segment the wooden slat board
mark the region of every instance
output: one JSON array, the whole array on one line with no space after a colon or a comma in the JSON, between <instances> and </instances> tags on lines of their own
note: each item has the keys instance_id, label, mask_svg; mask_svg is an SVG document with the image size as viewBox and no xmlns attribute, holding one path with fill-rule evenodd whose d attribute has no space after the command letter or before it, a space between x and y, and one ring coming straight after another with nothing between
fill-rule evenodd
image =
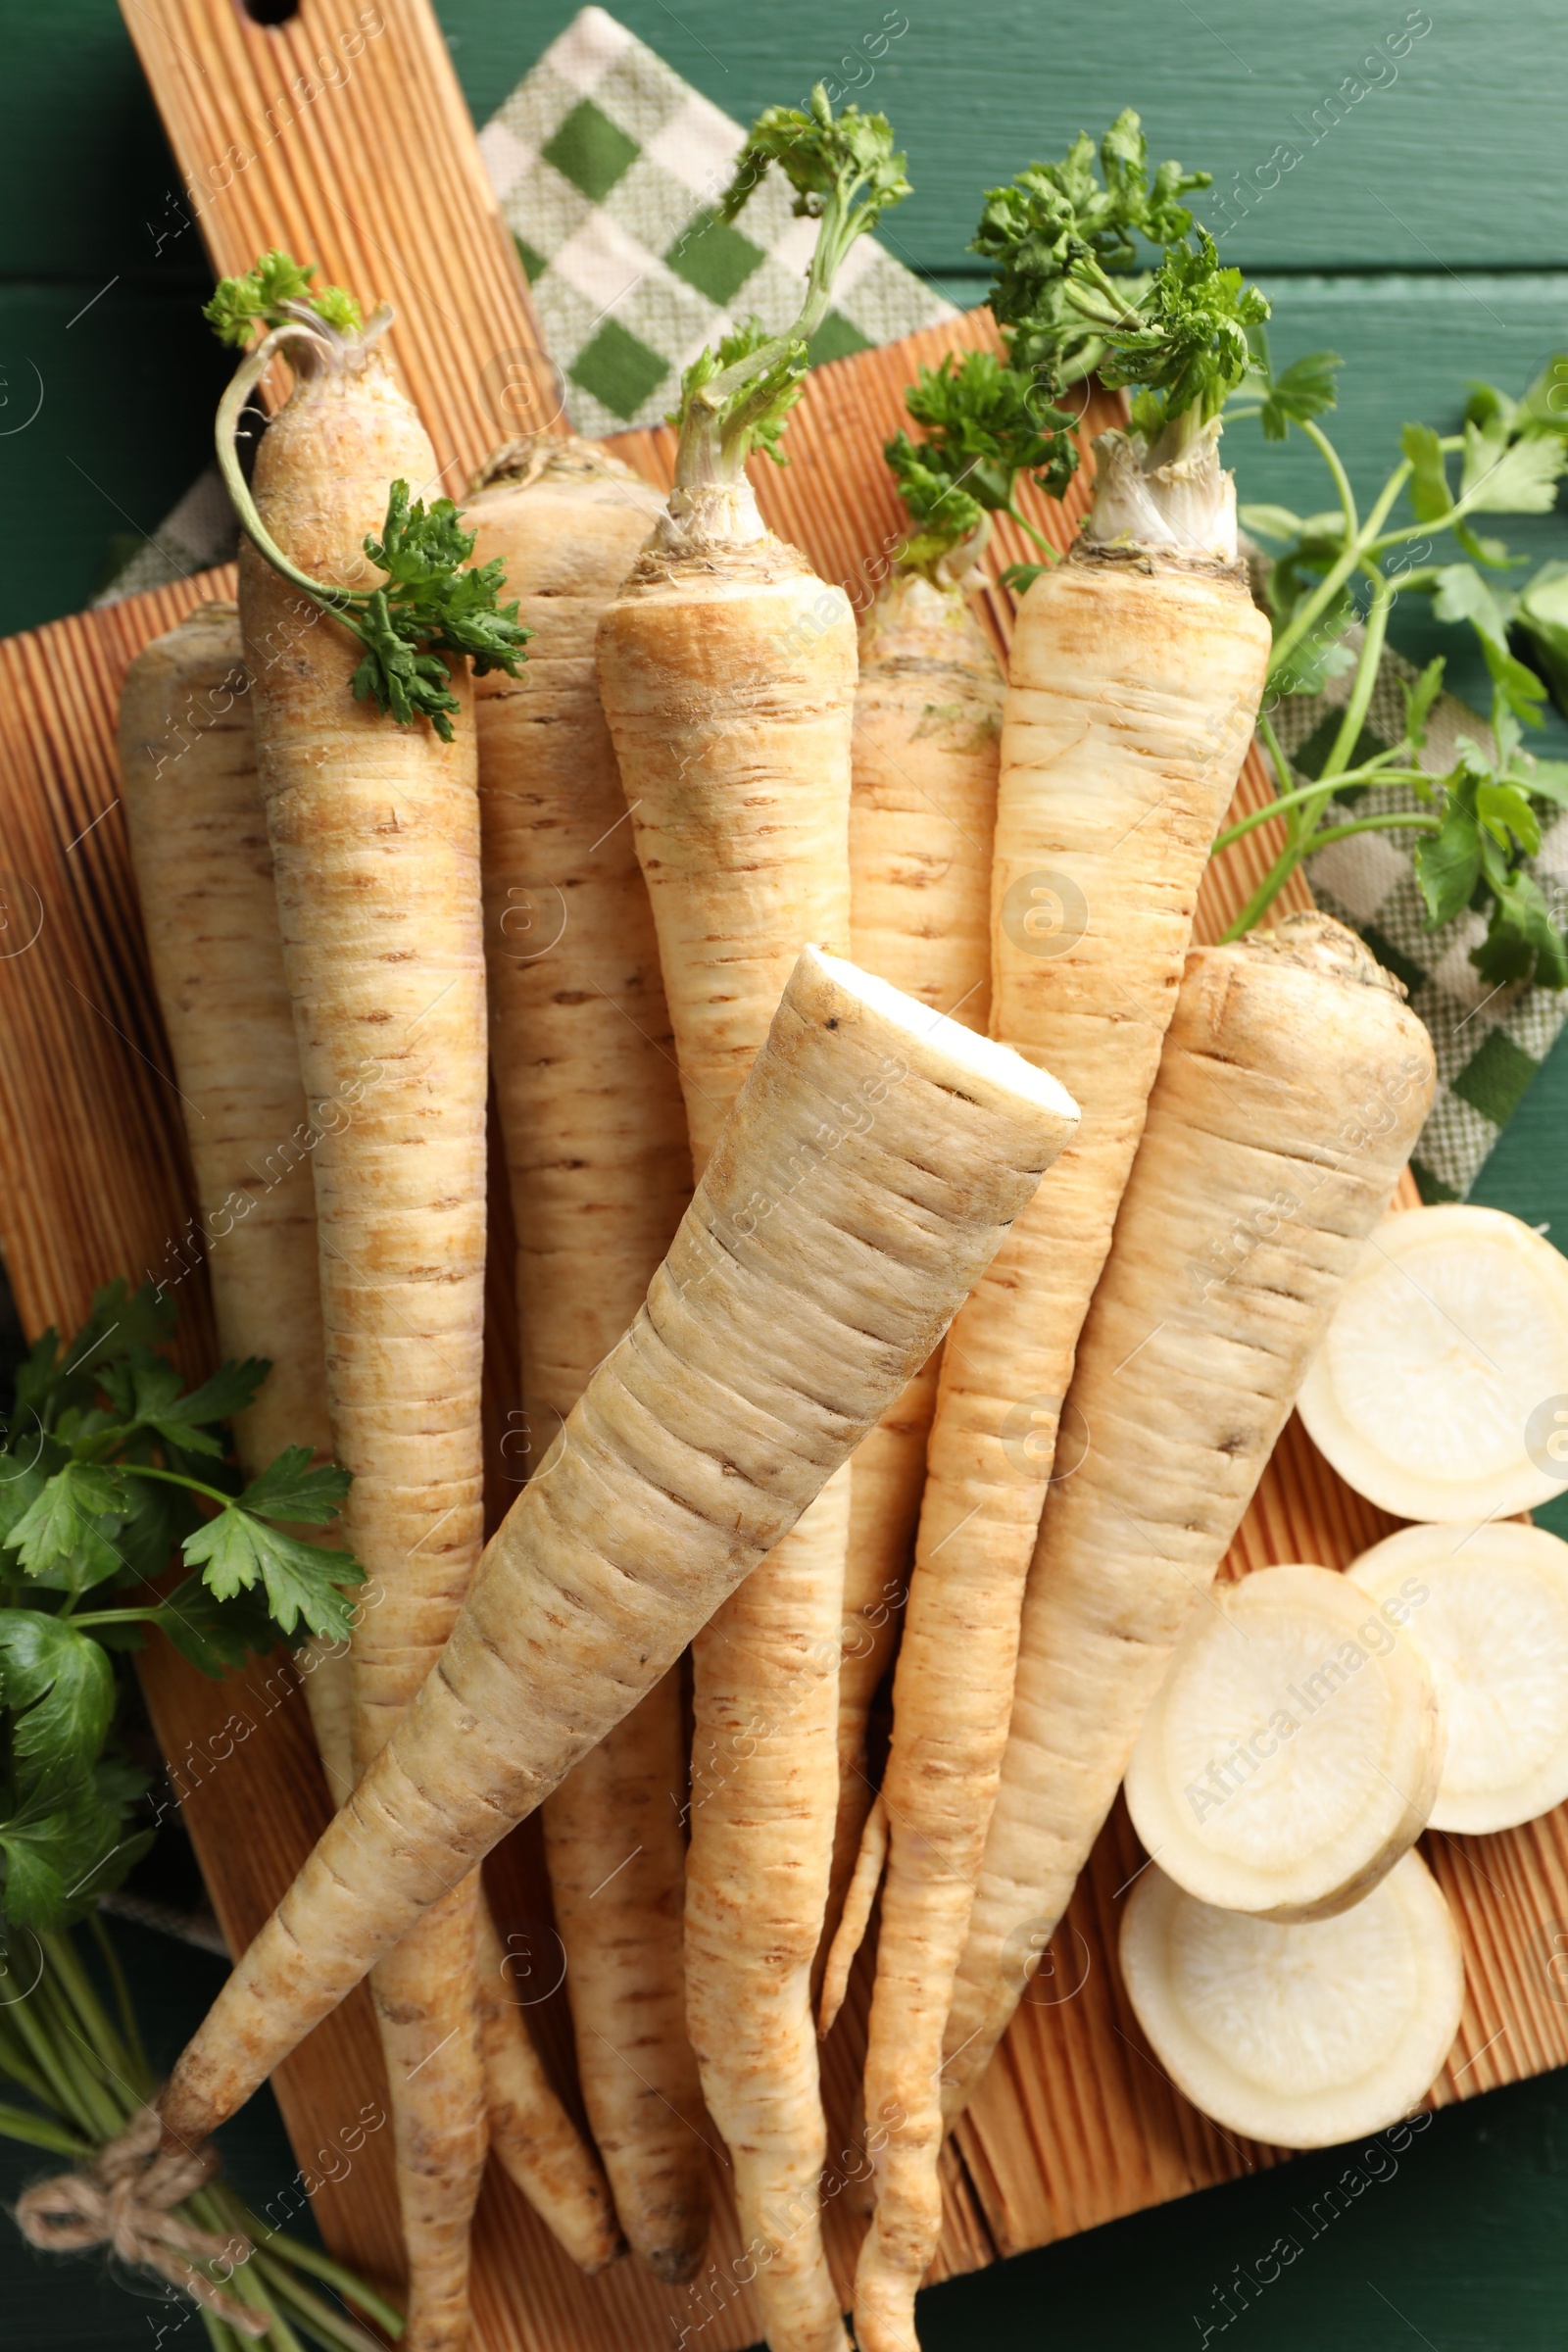
<instances>
[{"instance_id":1,"label":"wooden slat board","mask_svg":"<svg viewBox=\"0 0 1568 2352\"><path fill-rule=\"evenodd\" d=\"M5 875L0 988L0 1242L28 1330L80 1316L93 1284L116 1272L166 1271L187 1216L188 1179L177 1103L146 968L111 745L118 685L134 651L201 598L227 592L227 575L216 574L0 644L0 875ZM950 2275L1279 2159L1209 2125L1173 2091L1151 2057L1127 2006L1112 1960L1119 1893L1143 1859L1120 1808L1102 1838L1054 1949L946 2158L947 2225L936 2276ZM209 1757L184 1808L224 1931L237 1945L255 1931L326 1815L299 1695L274 1667L210 1686L164 1648L148 1656L143 1679L167 1755ZM1552 1936L1568 1919L1568 1820L1561 1811L1525 1830L1490 1839L1428 1838L1425 1851L1462 1923L1469 1991L1461 2034L1435 2096L1443 2102L1568 2061L1568 2006L1553 1998ZM687 2326L710 2352L733 2352L758 2336L756 2307L734 2281L739 2245L714 2132L717 2214L710 2268L693 2290L662 2289L626 2263L599 2281L580 2280L505 2181L492 2177L480 2210L476 2312L478 2352L656 2352ZM880 453L918 362L992 339L989 318L978 314L882 352L868 352L816 372L789 429L790 466L759 466L758 487L769 522L861 599L899 517ZM1227 1574L1293 1557L1344 1565L1391 1524L1344 1488L1292 1423L1231 1553ZM363 2106L382 2096L373 2030L362 1995L315 2034L276 2083L297 2151L318 2177L345 2166L329 2152ZM531 2013L550 2062L569 2088L569 2033L536 1836L525 1824L490 1866L503 1927L527 1935L540 1997ZM317 2201L328 2241L377 2278L395 2278L397 2259L387 2138L374 2133ZM493 1515L513 1491L499 1440L515 1388L507 1236L494 1231L486 1437ZM834 2149L845 2148L865 2026L864 1969L826 2055ZM1271 855L1267 824L1208 873L1200 904L1200 932L1213 938ZM209 1355L210 1322L199 1269L183 1285L182 1348L193 1369ZM622 436L613 446L652 481L667 480L673 437L662 432ZM858 2225L842 2196L828 2207L829 2250L847 2287ZM1085 494L1077 484L1064 510L1036 500L1030 511L1058 546L1069 541ZM1011 598L993 589L980 602L999 648L1010 634ZM1260 807L1270 788L1254 758L1239 787L1237 810ZM1028 555L1021 537L1003 525L1000 563ZM1116 413L1102 398L1085 420L1090 432Z\"/></svg>"},{"instance_id":2,"label":"wooden slat board","mask_svg":"<svg viewBox=\"0 0 1568 2352\"><path fill-rule=\"evenodd\" d=\"M318 283L343 283L369 308L384 299L397 309L389 348L432 438L445 491L460 494L474 466L499 439L559 422L560 392L542 346L516 252L485 174L471 122L436 20L424 0L381 0L361 8L340 0L306 0L286 24L255 24L237 0L122 0L124 21L159 107L186 195L217 275L239 273L273 245L318 265Z\"/></svg>"}]
</instances>

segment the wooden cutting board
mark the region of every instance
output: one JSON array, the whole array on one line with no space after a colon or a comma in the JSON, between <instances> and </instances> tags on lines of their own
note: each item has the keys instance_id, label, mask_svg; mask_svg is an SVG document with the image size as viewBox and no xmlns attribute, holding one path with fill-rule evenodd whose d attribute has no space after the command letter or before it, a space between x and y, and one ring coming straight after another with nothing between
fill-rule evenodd
<instances>
[{"instance_id":1,"label":"wooden cutting board","mask_svg":"<svg viewBox=\"0 0 1568 2352\"><path fill-rule=\"evenodd\" d=\"M208 1364L213 1341L204 1274L188 1246L190 1183L176 1094L144 956L112 744L119 683L138 648L232 580L215 573L0 644L0 1243L27 1331L79 1319L94 1285L119 1272L176 1280L186 1367ZM254 24L239 0L122 1L215 270L237 270L273 243L318 262L322 276L398 305L390 344L454 493L494 442L523 429L561 429L560 395L434 18L424 0L382 0L363 10L310 0L282 26ZM935 2276L946 2276L1276 2160L1200 2118L1160 2075L1130 2015L1112 1962L1118 1897L1143 1858L1120 1812L1105 1830L1054 1949L946 2157L947 2225ZM326 1798L292 1671L279 1661L211 1685L162 1645L145 1655L142 1682L220 1921L236 1949L256 1931L326 1818ZM717 2212L709 2267L691 2289L662 2289L628 2264L584 2282L505 2180L492 2171L478 2216L476 2352L652 2352L680 2340L730 2352L757 2339L718 2134L710 2130ZM1552 1963L1568 1925L1568 1825L1561 1814L1502 1838L1427 1840L1428 1857L1461 1920L1470 1992L1460 2036L1436 2094L1443 2101L1568 2061L1568 2014ZM863 603L899 535L900 512L879 454L918 362L995 339L980 315L816 371L789 429L790 466L757 468L766 518ZM364 2127L385 2098L374 2030L363 1989L278 2073L277 2095L331 2247L383 2282L399 2274L388 2132ZM1390 1525L1341 1486L1292 1424L1236 1544L1227 1573L1293 1557L1343 1565ZM536 1833L524 1824L489 1866L499 1920L531 1955L518 1988L559 2083L572 2096L569 2023ZM493 1187L485 1443L492 1521L516 1490L501 1444L517 1393L505 1186ZM867 2006L863 1969L825 2054L834 2149L847 2148ZM1267 824L1209 874L1199 935L1213 938L1274 854ZM650 480L667 482L673 437L657 430L612 444ZM859 2225L839 2196L828 2205L829 2251L847 2290ZM1085 494L1080 483L1063 509L1030 508L1057 547L1070 540ZM1000 650L1011 632L1011 598L995 589L980 604ZM1270 790L1255 758L1242 778L1237 809L1260 807ZM1029 556L1021 535L1003 525L998 565ZM1089 432L1117 413L1102 398L1084 419Z\"/></svg>"},{"instance_id":2,"label":"wooden cutting board","mask_svg":"<svg viewBox=\"0 0 1568 2352\"><path fill-rule=\"evenodd\" d=\"M134 651L200 599L229 592L229 575L215 573L0 644L0 1237L27 1331L80 1317L93 1285L118 1272L172 1277L187 1260L189 1184L178 1105L145 961L112 746L118 685ZM1121 1991L1113 1957L1120 1895L1144 1859L1120 1809L1106 1828L1053 1951L946 2157L947 2226L936 2275L950 2275L1280 2159L1210 2125L1173 2090L1148 2050ZM276 1663L212 1686L162 1646L146 1656L143 1683L220 1917L234 1946L254 1933L325 1819L325 1798L292 1671ZM1429 1837L1424 1850L1462 1926L1469 1990L1461 2034L1435 2095L1443 2102L1568 2061L1568 2011L1552 1962L1568 1930L1568 1812L1489 1839ZM720 2141L711 2132L717 2215L709 2269L692 2289L662 2289L626 2263L597 2281L581 2280L505 2180L492 2176L480 2210L476 2298L478 2352L659 2352L688 2328L709 2352L732 2352L758 2337L756 2308L734 2279L739 2247ZM816 371L789 429L790 466L760 465L757 484L770 525L804 546L820 572L864 597L900 519L880 452L919 361L995 340L988 317L981 314ZM378 2278L396 2281L398 2263L387 2133L373 2132L351 2153L357 2118L383 2098L374 2031L363 1993L320 2029L278 2076L278 2094L328 2242ZM1339 1483L1293 1422L1241 1531L1226 1573L1298 1557L1342 1566L1392 1525ZM538 1844L525 1824L490 1866L502 1928L524 1936L531 1969L520 1989L558 2081L571 2089L569 2026ZM494 1231L486 1422L493 1517L514 1492L500 1441L515 1392L508 1234ZM847 2148L868 1988L862 1970L826 2053L834 2150ZM1214 937L1273 854L1268 824L1209 870L1200 904L1200 934ZM200 1266L180 1281L182 1352L192 1370L209 1360L212 1336ZM613 446L652 481L667 481L673 437L662 431L621 436ZM828 2206L829 2251L847 2288L859 2225L841 2196ZM1085 496L1080 483L1063 509L1033 502L1031 513L1057 545L1068 543ZM1011 630L1011 598L992 589L980 603L1000 649ZM1262 806L1270 789L1254 757L1238 789L1237 811ZM1000 563L1027 555L1021 537L1003 525ZM1098 395L1086 433L1117 413Z\"/></svg>"}]
</instances>

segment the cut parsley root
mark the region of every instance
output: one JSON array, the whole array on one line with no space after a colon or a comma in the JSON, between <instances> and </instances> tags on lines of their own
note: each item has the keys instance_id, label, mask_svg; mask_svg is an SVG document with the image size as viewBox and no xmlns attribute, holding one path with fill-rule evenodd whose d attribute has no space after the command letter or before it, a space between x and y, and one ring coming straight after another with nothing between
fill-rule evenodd
<instances>
[{"instance_id":1,"label":"cut parsley root","mask_svg":"<svg viewBox=\"0 0 1568 2352\"><path fill-rule=\"evenodd\" d=\"M853 967L808 950L798 960L766 1042L636 1322L594 1376L560 1438L494 1539L440 1663L236 1970L177 2065L162 2104L170 2143L208 2135L446 1889L540 1800L674 1661L699 1625L781 1539L929 1352L1075 1122L1075 1108L1054 1082L1004 1048L973 1037Z\"/></svg>"},{"instance_id":2,"label":"cut parsley root","mask_svg":"<svg viewBox=\"0 0 1568 2352\"><path fill-rule=\"evenodd\" d=\"M653 909L696 1171L700 1174L765 1035L793 960L808 941L839 953L849 947L850 736L858 653L848 598L764 528L743 467L751 450L775 447L841 266L855 240L907 191L888 122L851 107L835 122L820 84L808 111L774 107L759 120L721 211L731 219L765 170L777 166L796 191L796 211L819 222L801 315L787 333L767 338L754 321L699 357L682 379L675 483L654 537L600 624L602 695ZM708 1803L694 1803L688 1873L688 2012L708 2105L737 2159L742 2239L766 2238L776 2257L757 2270L758 2296L774 2352L809 2352L845 2341L814 2215L798 2230L777 2225L800 2181L819 2177L827 2153L811 2018L810 1964L821 1937L834 1835L837 1777L820 1756L820 1710L836 1714L836 1664L827 1686L813 1669L810 1701L786 1712L755 1756L733 1758ZM727 1724L773 1707L785 1601L810 1629L843 1623L848 1514L836 1488L817 1501L782 1558L734 1600L693 1646L698 1752ZM787 1833L792 1866L774 1873L750 1839L760 1899L729 1878L736 1828L746 1817L754 1798ZM779 1965L759 1975L751 1956L766 1910ZM748 1933L728 1938L713 1923L738 1915ZM756 1675L750 1699L736 1674Z\"/></svg>"},{"instance_id":3,"label":"cut parsley root","mask_svg":"<svg viewBox=\"0 0 1568 2352\"><path fill-rule=\"evenodd\" d=\"M1414 2110L1435 2081L1453 2042L1463 2006L1464 1975L1458 1936L1446 1900L1413 1850L1360 1903L1331 1919L1288 1926L1209 1907L1184 1892L1153 1864L1145 1870L1129 1896L1118 1948L1123 1983L1156 2058L1179 2091L1223 2128L1262 2142L1297 2148L1319 2147L1380 2132Z\"/></svg>"},{"instance_id":4,"label":"cut parsley root","mask_svg":"<svg viewBox=\"0 0 1568 2352\"><path fill-rule=\"evenodd\" d=\"M1360 1556L1348 1574L1384 1611L1404 1609L1408 1641L1427 1658L1447 1735L1443 1774L1430 1816L1434 1828L1464 1834L1491 1834L1533 1820L1568 1798L1568 1544L1543 1529L1495 1520L1479 1528L1432 1525L1405 1528Z\"/></svg>"},{"instance_id":5,"label":"cut parsley root","mask_svg":"<svg viewBox=\"0 0 1568 2352\"><path fill-rule=\"evenodd\" d=\"M1167 1877L1200 1902L1287 1923L1324 1917L1349 1907L1383 1878L1428 1825L1443 1767L1444 1730L1432 1677L1419 1648L1396 1630L1424 1589L1412 1579L1385 1611L1343 1576L1311 1565L1261 1569L1214 1595L1211 1609L1199 1612L1172 1659L1128 1761L1124 1788L1135 1830Z\"/></svg>"},{"instance_id":6,"label":"cut parsley root","mask_svg":"<svg viewBox=\"0 0 1568 2352\"><path fill-rule=\"evenodd\" d=\"M1134 432L1102 436L1094 507L1071 554L1033 581L1018 610L1004 709L992 889L993 1032L1058 1076L1084 1107L1081 1129L957 1319L944 1358L894 1697L894 1733L885 1785L890 1838L865 2081L865 2112L905 2115L879 2166L877 2215L858 2258L855 2323L864 2352L895 2352L913 2335L913 2298L940 2235L941 2046L1008 1730L1022 1597L1081 1323L1104 1260L1175 997L1202 869L1252 732L1270 634L1236 562L1234 488L1217 462L1218 406L1248 358L1238 319L1255 304L1205 242L1198 255L1174 242L1137 315ZM1083 303L1099 333L1122 318L1094 253L1095 220L1119 209L1125 228L1175 241L1188 225L1175 166L1149 181L1135 118L1124 118L1107 142L1107 194L1073 160L991 199L987 249L1011 274L1013 301L998 296L1017 352L1029 340L1038 392L1054 389L1050 354L1065 355L1060 303Z\"/></svg>"},{"instance_id":7,"label":"cut parsley root","mask_svg":"<svg viewBox=\"0 0 1568 2352\"><path fill-rule=\"evenodd\" d=\"M492 673L475 693L493 1073L517 1234L516 1289L530 1458L539 1459L600 1362L631 1323L691 1195L690 1158L652 917L595 677L594 630L663 504L659 495L590 444L548 438L500 450L483 470L470 509L479 555L503 567L532 635L525 682ZM697 2265L708 2235L708 2164L695 2061L684 2030L681 1916L684 1877L682 1713L677 1678L665 1677L546 1803L546 1844L585 2106L629 2243L659 2278L678 2281Z\"/></svg>"},{"instance_id":8,"label":"cut parsley root","mask_svg":"<svg viewBox=\"0 0 1568 2352\"><path fill-rule=\"evenodd\" d=\"M1118 1787L1147 1710L1248 1506L1336 1303L1406 1160L1432 1094L1433 1058L1429 1036L1360 941L1323 915L1299 915L1246 946L1195 951L1189 958L1110 1254L1085 1326L1068 1401L1083 1458L1051 1492L1029 1574L1008 1740L947 2034L944 2097L950 2116L964 2105L1053 1933Z\"/></svg>"},{"instance_id":9,"label":"cut parsley root","mask_svg":"<svg viewBox=\"0 0 1568 2352\"><path fill-rule=\"evenodd\" d=\"M487 594L483 576L454 569L468 548L451 512L409 514L394 486L435 476L430 441L390 372L375 330L332 325L268 281L262 264L254 286L226 284L217 299L225 332L247 301L267 334L241 367L219 414L219 448L248 537L240 556L240 609L288 982L307 1100L322 1131L313 1154L328 1396L335 1453L353 1475L346 1531L374 1587L351 1648L356 1768L371 1762L440 1650L479 1553L482 1532L479 1387L483 1313L486 1049L474 738L461 653L415 649L400 620L438 608L441 645L467 650L451 617ZM409 2346L444 2352L466 2335L468 2230L484 2158L484 2095L474 1987L475 1885L451 1888L377 1969L372 1984L391 2088L410 2284ZM237 477L232 445L233 416L272 354L282 352L297 371L294 391L262 437L251 497ZM368 552L395 586L360 591Z\"/></svg>"},{"instance_id":10,"label":"cut parsley root","mask_svg":"<svg viewBox=\"0 0 1568 2352\"><path fill-rule=\"evenodd\" d=\"M1568 1470L1568 1264L1544 1237L1502 1211L1458 1203L1414 1209L1392 1219L1371 1238L1300 1394L1300 1414L1314 1443L1350 1486L1389 1512L1411 1520L1472 1523L1524 1511L1563 1492Z\"/></svg>"}]
</instances>

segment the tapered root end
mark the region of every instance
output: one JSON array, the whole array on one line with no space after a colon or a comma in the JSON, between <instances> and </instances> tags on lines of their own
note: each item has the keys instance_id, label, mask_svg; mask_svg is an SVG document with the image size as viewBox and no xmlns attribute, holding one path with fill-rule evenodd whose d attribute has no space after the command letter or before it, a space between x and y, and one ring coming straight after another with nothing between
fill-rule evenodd
<instances>
[{"instance_id":1,"label":"tapered root end","mask_svg":"<svg viewBox=\"0 0 1568 2352\"><path fill-rule=\"evenodd\" d=\"M702 2265L707 2245L707 2230L705 2227L702 2240L693 2243L665 2246L656 2246L639 2249L639 2259L654 2277L667 2285L681 2285L692 2279Z\"/></svg>"},{"instance_id":2,"label":"tapered root end","mask_svg":"<svg viewBox=\"0 0 1568 2352\"><path fill-rule=\"evenodd\" d=\"M578 2266L585 2277L596 2277L612 2269L629 2253L628 2241L622 2236L617 2236L610 2246L608 2251L594 2254L591 2258L579 2261Z\"/></svg>"}]
</instances>

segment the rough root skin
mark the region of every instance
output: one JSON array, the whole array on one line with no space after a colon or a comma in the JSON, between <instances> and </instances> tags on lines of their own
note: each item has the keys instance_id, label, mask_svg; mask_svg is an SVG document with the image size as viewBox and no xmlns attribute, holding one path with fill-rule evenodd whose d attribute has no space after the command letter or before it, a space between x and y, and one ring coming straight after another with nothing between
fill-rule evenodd
<instances>
[{"instance_id":1,"label":"rough root skin","mask_svg":"<svg viewBox=\"0 0 1568 2352\"><path fill-rule=\"evenodd\" d=\"M1325 953L1303 956L1253 946L1196 950L1190 958L1111 1254L1084 1331L1070 1401L1097 1436L1075 1476L1051 1494L1028 1582L1011 1731L946 2040L945 2097L950 2118L965 2104L1068 1898L1174 1646L1239 1525L1342 1290L1401 1171L1431 1097L1433 1054L1424 1028L1392 992L1362 985L1360 944L1318 915L1309 928ZM1159 1425L1169 1438L1156 1463L1142 1433ZM1361 1149L1343 1146L1346 1123L1361 1126ZM1181 1394L1184 1425L1171 1427L1170 1396ZM1215 1253L1215 1236L1244 1238Z\"/></svg>"},{"instance_id":2,"label":"rough root skin","mask_svg":"<svg viewBox=\"0 0 1568 2352\"><path fill-rule=\"evenodd\" d=\"M1004 711L992 889L993 1030L1061 1081L1083 1108L1079 1130L957 1317L944 1354L910 1592L895 1682L893 1745L884 1782L891 1831L865 2078L866 2112L904 2115L879 2167L877 2214L861 2251L856 2326L866 2352L887 2352L913 2333L913 2298L939 2236L942 2038L1007 1737L1023 1592L1080 1328L1109 1246L1187 951L1200 878L1250 740L1268 655L1270 632L1241 584L1215 564L1090 558L1040 575L1019 607Z\"/></svg>"},{"instance_id":3,"label":"rough root skin","mask_svg":"<svg viewBox=\"0 0 1568 2352\"><path fill-rule=\"evenodd\" d=\"M422 1912L489 1850L673 1662L696 1629L785 1533L924 1359L1077 1120L1070 1099L1013 1057L879 995L863 977L808 951L792 975L765 1045L637 1321L597 1372L558 1442L495 1538L439 1665L237 1968L175 2069L162 2105L170 2134L206 2136ZM832 1117L834 1105L860 1101L866 1117Z\"/></svg>"}]
</instances>

